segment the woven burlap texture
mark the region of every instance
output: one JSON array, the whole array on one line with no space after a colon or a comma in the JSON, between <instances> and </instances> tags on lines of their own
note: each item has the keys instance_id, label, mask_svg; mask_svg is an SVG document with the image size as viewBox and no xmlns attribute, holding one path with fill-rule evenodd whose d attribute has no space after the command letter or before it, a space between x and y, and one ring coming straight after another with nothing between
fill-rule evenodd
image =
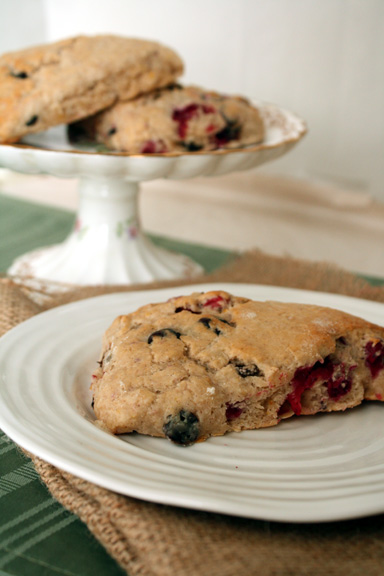
<instances>
[{"instance_id":1,"label":"woven burlap texture","mask_svg":"<svg viewBox=\"0 0 384 576\"><path fill-rule=\"evenodd\" d=\"M130 576L294 576L315 575L382 576L384 572L384 516L335 523L296 525L245 519L148 503L116 494L59 470L38 458L31 456L41 478L56 499L83 520L94 535ZM310 289L359 297L384 302L384 289L373 286L351 274L324 263L310 263L286 258L270 257L256 251L243 255L209 276L199 278L196 282L240 282ZM0 282L0 334L46 308L107 292L152 288L184 284L180 282L159 283L137 287L81 287L59 294L44 295L43 301L32 289L5 279Z\"/></svg>"}]
</instances>

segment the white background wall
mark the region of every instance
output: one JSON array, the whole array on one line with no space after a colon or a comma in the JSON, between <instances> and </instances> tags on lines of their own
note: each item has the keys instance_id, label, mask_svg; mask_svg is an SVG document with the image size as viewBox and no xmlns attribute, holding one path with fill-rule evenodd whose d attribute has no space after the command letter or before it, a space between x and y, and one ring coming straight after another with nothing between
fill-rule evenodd
<instances>
[{"instance_id":1,"label":"white background wall","mask_svg":"<svg viewBox=\"0 0 384 576\"><path fill-rule=\"evenodd\" d=\"M369 193L384 202L384 0L29 0L0 0L0 53L32 44L78 34L113 33L159 40L175 48L187 63L184 81L229 92L243 93L251 97L271 101L296 112L308 122L309 134L295 150L283 158L266 167L268 171L332 182L353 190Z\"/></svg>"}]
</instances>

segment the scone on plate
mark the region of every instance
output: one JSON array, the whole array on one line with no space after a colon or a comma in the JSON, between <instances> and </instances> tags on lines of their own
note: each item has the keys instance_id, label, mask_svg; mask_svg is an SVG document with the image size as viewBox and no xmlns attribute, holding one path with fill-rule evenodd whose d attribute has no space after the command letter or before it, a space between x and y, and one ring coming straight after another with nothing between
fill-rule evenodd
<instances>
[{"instance_id":1,"label":"scone on plate","mask_svg":"<svg viewBox=\"0 0 384 576\"><path fill-rule=\"evenodd\" d=\"M258 109L243 97L223 95L193 86L183 87L177 84L163 89L156 90L149 94L144 94L133 100L125 102L119 102L110 108L82 122L76 123L69 127L70 139L75 142L84 139L104 144L108 149L135 154L159 154L177 152L191 152L239 147L260 143L264 137L264 125Z\"/></svg>"},{"instance_id":2,"label":"scone on plate","mask_svg":"<svg viewBox=\"0 0 384 576\"><path fill-rule=\"evenodd\" d=\"M311 305L255 301L218 291L174 298L164 303L146 305L134 313L118 317L105 333L99 367L93 376L92 388L95 416L112 432L116 434L134 432L168 438L177 444L186 445L231 431L238 431L277 425L282 420L292 416L344 410L356 406L364 400L384 400L384 328L337 310Z\"/></svg>"},{"instance_id":3,"label":"scone on plate","mask_svg":"<svg viewBox=\"0 0 384 576\"><path fill-rule=\"evenodd\" d=\"M108 35L80 36L45 45L32 47L15 52L5 54L0 57L0 142L15 142L25 135L34 132L39 132L60 124L67 124L93 114L112 105L119 99L131 99L144 92L168 85L176 80L183 73L183 64L179 56L171 49L152 41Z\"/></svg>"}]
</instances>

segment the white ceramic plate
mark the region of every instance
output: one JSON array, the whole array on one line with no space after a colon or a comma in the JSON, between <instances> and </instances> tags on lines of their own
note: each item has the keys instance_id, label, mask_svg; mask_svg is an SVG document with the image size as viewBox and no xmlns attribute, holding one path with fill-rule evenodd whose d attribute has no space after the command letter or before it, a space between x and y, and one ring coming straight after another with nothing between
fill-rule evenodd
<instances>
[{"instance_id":1,"label":"white ceramic plate","mask_svg":"<svg viewBox=\"0 0 384 576\"><path fill-rule=\"evenodd\" d=\"M85 479L120 493L155 502L248 517L280 521L309 522L345 519L384 512L384 407L380 404L367 404L342 414L328 414L290 419L273 428L229 434L186 448L176 446L167 440L136 435L115 437L95 427L89 388L92 372L96 366L103 332L118 314L127 313L149 302L160 301L181 293L219 288L251 298L310 303L335 307L384 325L384 306L378 303L328 294L254 285L212 284L162 290L114 294L82 301L45 312L18 326L0 339L0 427L18 444L54 465Z\"/></svg>"}]
</instances>

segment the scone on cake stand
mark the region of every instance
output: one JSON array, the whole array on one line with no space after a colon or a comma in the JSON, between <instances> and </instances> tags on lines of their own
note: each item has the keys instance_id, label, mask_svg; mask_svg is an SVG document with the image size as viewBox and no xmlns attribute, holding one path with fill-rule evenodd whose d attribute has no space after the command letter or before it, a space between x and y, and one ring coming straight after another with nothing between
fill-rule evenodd
<instances>
[{"instance_id":1,"label":"scone on cake stand","mask_svg":"<svg viewBox=\"0 0 384 576\"><path fill-rule=\"evenodd\" d=\"M265 125L265 138L261 144L237 149L222 149L209 152L188 152L181 154L152 154L130 155L112 152L108 153L73 146L68 141L65 127L61 126L44 132L29 136L17 144L0 144L0 164L17 172L32 174L47 174L61 178L78 178L79 205L73 230L63 243L34 251L17 258L8 271L11 276L71 285L122 284L131 284L178 278L192 278L202 272L202 268L184 255L164 250L154 245L141 228L138 201L140 182L162 178L180 180L201 176L217 176L236 171L246 170L275 159L289 151L306 133L305 123L294 114L271 104L257 103Z\"/></svg>"}]
</instances>

